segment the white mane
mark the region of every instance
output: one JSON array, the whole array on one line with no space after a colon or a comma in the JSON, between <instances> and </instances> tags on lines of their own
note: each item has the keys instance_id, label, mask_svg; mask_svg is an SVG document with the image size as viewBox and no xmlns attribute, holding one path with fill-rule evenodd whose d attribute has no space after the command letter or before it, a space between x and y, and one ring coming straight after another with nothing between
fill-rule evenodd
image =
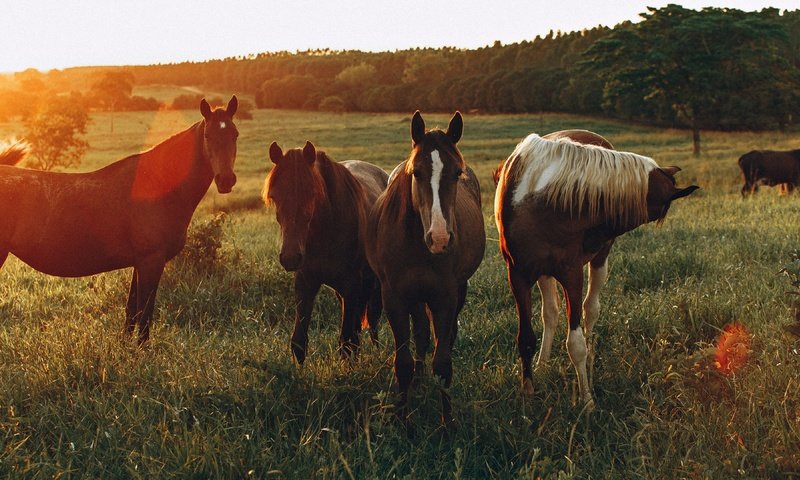
<instances>
[{"instance_id":1,"label":"white mane","mask_svg":"<svg viewBox=\"0 0 800 480\"><path fill-rule=\"evenodd\" d=\"M541 196L549 205L577 216L585 213L589 218L618 223L632 221L643 222L647 220L647 205L648 175L657 165L653 159L632 153L616 151L593 145L580 144L567 138L548 140L533 133L519 143L508 159L503 169L506 179L515 178L515 184L506 186L511 190L513 205L517 205L530 196Z\"/></svg>"}]
</instances>

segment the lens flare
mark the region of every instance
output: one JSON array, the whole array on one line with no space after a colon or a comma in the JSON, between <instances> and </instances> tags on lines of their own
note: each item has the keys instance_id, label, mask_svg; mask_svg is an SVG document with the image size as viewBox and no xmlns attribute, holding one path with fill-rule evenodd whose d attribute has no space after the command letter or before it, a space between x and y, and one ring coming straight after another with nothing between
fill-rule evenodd
<instances>
[{"instance_id":1,"label":"lens flare","mask_svg":"<svg viewBox=\"0 0 800 480\"><path fill-rule=\"evenodd\" d=\"M718 338L715 356L715 362L718 369L722 374L727 375L733 374L740 368L746 364L750 351L751 335L745 326L737 323L726 325Z\"/></svg>"}]
</instances>

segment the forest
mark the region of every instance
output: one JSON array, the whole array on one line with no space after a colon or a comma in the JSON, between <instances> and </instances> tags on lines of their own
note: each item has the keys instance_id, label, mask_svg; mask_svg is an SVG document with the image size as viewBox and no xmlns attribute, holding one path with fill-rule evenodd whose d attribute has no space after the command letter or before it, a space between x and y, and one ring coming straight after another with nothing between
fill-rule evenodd
<instances>
[{"instance_id":1,"label":"forest","mask_svg":"<svg viewBox=\"0 0 800 480\"><path fill-rule=\"evenodd\" d=\"M729 8L693 10L673 4L641 13L642 21L567 33L550 31L547 35L507 45L498 42L480 49L422 48L390 52L334 51L271 52L202 62L122 67L83 67L41 72L31 69L0 79L0 120L17 114L26 115L38 103L34 100L70 93L96 110L144 110L181 107L180 103L164 105L155 99L131 96L132 86L153 84L192 85L211 91L228 91L253 98L257 108L377 112L404 112L416 110L450 112L456 109L470 113L557 112L599 115L660 126L721 130L756 130L784 128L795 123L800 102L800 10L782 12L773 8L751 13Z\"/></svg>"}]
</instances>

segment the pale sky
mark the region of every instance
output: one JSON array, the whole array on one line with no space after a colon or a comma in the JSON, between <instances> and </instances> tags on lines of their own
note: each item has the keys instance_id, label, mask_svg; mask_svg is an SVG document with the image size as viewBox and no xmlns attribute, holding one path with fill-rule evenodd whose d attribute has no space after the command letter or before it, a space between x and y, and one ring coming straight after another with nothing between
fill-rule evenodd
<instances>
[{"instance_id":1,"label":"pale sky","mask_svg":"<svg viewBox=\"0 0 800 480\"><path fill-rule=\"evenodd\" d=\"M43 70L84 65L140 65L214 59L273 51L294 51L319 48L391 51L417 47L443 47L479 48L500 41L504 44L530 40L551 30L573 31L600 25L613 26L625 20L637 21L647 6L661 7L673 2L695 10L707 6L736 8L749 11L770 7L793 10L800 8L798 0L510 0L345 0L339 1L317 0L0 0L2 28L0 40L0 72L19 71L31 67Z\"/></svg>"}]
</instances>

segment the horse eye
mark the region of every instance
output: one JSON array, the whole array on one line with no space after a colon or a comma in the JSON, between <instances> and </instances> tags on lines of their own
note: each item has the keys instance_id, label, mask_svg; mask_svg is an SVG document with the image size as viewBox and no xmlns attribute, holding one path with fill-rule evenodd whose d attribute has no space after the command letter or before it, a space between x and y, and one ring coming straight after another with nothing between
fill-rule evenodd
<instances>
[{"instance_id":1,"label":"horse eye","mask_svg":"<svg viewBox=\"0 0 800 480\"><path fill-rule=\"evenodd\" d=\"M457 170L455 173L455 177L458 181L463 174L464 173L463 170Z\"/></svg>"},{"instance_id":2,"label":"horse eye","mask_svg":"<svg viewBox=\"0 0 800 480\"><path fill-rule=\"evenodd\" d=\"M420 174L419 170L415 169L412 172L412 174L414 177L418 179Z\"/></svg>"}]
</instances>

